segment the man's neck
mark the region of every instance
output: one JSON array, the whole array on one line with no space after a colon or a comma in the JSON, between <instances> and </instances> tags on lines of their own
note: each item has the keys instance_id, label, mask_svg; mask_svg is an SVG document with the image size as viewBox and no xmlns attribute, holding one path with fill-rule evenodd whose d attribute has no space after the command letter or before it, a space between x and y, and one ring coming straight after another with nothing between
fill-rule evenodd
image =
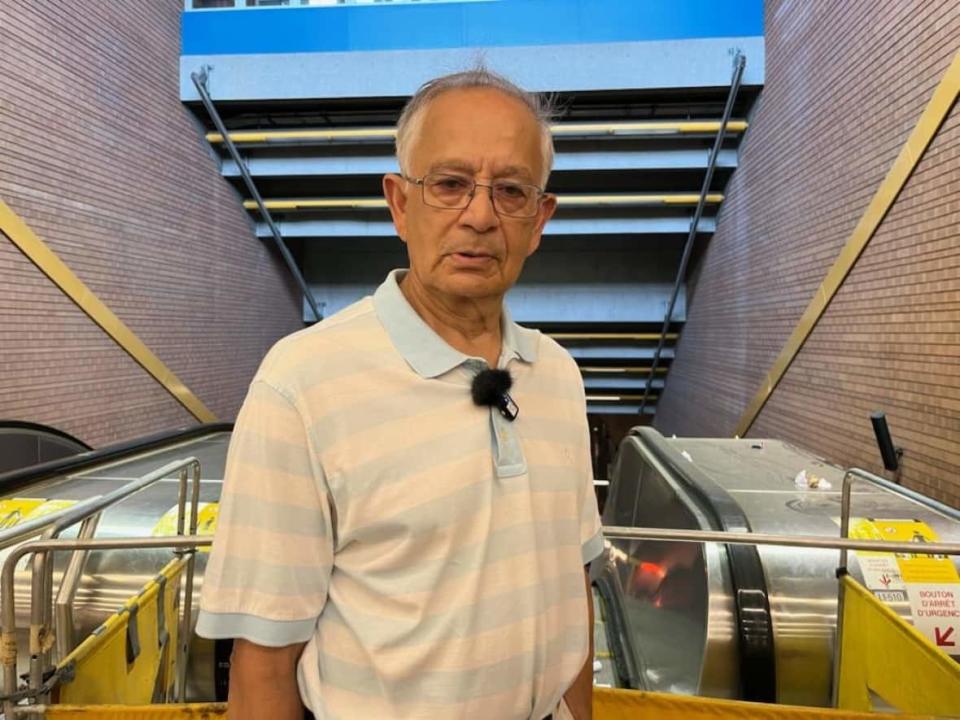
<instances>
[{"instance_id":1,"label":"man's neck","mask_svg":"<svg viewBox=\"0 0 960 720\"><path fill-rule=\"evenodd\" d=\"M418 283L412 272L408 271L400 282L400 288L404 296L418 315L444 340L455 349L467 355L484 358L490 367L496 368L502 347L501 319L502 315L502 297L495 297L471 299L453 299L432 293Z\"/></svg>"}]
</instances>

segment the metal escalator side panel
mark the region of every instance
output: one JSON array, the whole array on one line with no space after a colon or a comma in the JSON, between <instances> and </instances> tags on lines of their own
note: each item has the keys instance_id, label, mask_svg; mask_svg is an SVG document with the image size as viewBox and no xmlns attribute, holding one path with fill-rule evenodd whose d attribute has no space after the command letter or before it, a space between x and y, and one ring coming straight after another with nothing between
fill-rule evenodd
<instances>
[{"instance_id":1,"label":"metal escalator side panel","mask_svg":"<svg viewBox=\"0 0 960 720\"><path fill-rule=\"evenodd\" d=\"M731 581L722 547L682 543L610 540L607 544L605 560L622 593L622 623L631 634L636 666L643 679L638 687L660 691L736 698L739 684ZM694 529L709 526L709 522L658 462L650 463L636 438L626 438L621 446L603 519L605 525L648 526Z\"/></svg>"},{"instance_id":2,"label":"metal escalator side panel","mask_svg":"<svg viewBox=\"0 0 960 720\"><path fill-rule=\"evenodd\" d=\"M41 463L62 459L92 449L86 443L56 428L31 422L4 420L0 420L0 474L11 472L34 466Z\"/></svg>"},{"instance_id":3,"label":"metal escalator side panel","mask_svg":"<svg viewBox=\"0 0 960 720\"><path fill-rule=\"evenodd\" d=\"M63 475L76 474L97 466L118 461L180 442L214 433L231 432L233 428L233 423L209 423L163 432L63 458L8 472L0 472L0 495L5 495L22 488L28 487L38 482Z\"/></svg>"},{"instance_id":4,"label":"metal escalator side panel","mask_svg":"<svg viewBox=\"0 0 960 720\"><path fill-rule=\"evenodd\" d=\"M724 546L723 554L728 571L736 619L740 697L748 701L777 702L777 681L774 633L766 580L760 555L756 547L744 546ZM661 467L664 477L677 484L679 493L695 505L701 517L701 528L737 532L750 532L750 526L747 516L733 497L673 448L660 433L649 427L633 428L620 449L629 447L632 442L640 443ZM706 685L716 668L705 651L702 684Z\"/></svg>"},{"instance_id":5,"label":"metal escalator side panel","mask_svg":"<svg viewBox=\"0 0 960 720\"><path fill-rule=\"evenodd\" d=\"M777 701L777 681L773 623L762 563L755 547L743 545L728 545L727 549L729 562L734 581L740 658L740 681L743 700L773 703Z\"/></svg>"},{"instance_id":6,"label":"metal escalator side panel","mask_svg":"<svg viewBox=\"0 0 960 720\"><path fill-rule=\"evenodd\" d=\"M67 503L74 508L81 503L109 493L174 461L195 455L201 463L200 520L204 519L205 507L219 502L231 424L218 424L192 428L185 432L165 433L93 453L86 453L68 462L15 474L14 481L29 486L29 494L50 503ZM120 551L92 551L87 558L72 606L73 642L78 641L102 623L123 602L157 574L170 558L169 550L136 549ZM97 537L147 537L164 534L164 519L170 508L176 507L179 483L174 473L127 497L104 511L97 530ZM213 644L195 637L191 640L189 697L201 699L212 698L214 677ZM27 643L32 583L29 571L23 570L15 574L15 596L21 661L28 662ZM52 582L55 589L60 587L69 554L59 553L52 557ZM194 620L207 553L197 553L194 589ZM0 538L0 552L21 541L10 536L32 519L25 516L20 524L7 529L6 543ZM62 519L68 508L37 519L47 523ZM63 537L69 537L76 532L67 530ZM0 483L0 497L5 488Z\"/></svg>"}]
</instances>

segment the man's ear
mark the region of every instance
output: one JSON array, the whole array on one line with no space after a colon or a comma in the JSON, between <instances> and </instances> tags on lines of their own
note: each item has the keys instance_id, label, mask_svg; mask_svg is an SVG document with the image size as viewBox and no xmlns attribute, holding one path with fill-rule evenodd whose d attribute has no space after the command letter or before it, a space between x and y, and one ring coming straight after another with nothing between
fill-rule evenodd
<instances>
[{"instance_id":1,"label":"man's ear","mask_svg":"<svg viewBox=\"0 0 960 720\"><path fill-rule=\"evenodd\" d=\"M528 258L531 255L538 249L546 223L551 219L555 212L557 207L557 199L555 195L551 194L545 194L542 200L538 214L535 219L535 225L527 255Z\"/></svg>"},{"instance_id":2,"label":"man's ear","mask_svg":"<svg viewBox=\"0 0 960 720\"><path fill-rule=\"evenodd\" d=\"M388 205L397 234L402 241L406 242L406 205L407 201L406 188L407 182L401 175L390 173L383 176L382 184L384 196Z\"/></svg>"}]
</instances>

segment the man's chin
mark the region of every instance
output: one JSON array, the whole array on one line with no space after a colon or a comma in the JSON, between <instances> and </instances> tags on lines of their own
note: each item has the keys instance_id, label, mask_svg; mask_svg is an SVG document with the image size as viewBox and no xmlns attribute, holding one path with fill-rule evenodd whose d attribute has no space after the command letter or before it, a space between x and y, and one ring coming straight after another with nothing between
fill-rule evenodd
<instances>
[{"instance_id":1,"label":"man's chin","mask_svg":"<svg viewBox=\"0 0 960 720\"><path fill-rule=\"evenodd\" d=\"M474 299L503 296L509 288L500 276L491 277L479 273L465 272L460 271L448 274L439 285L438 289L447 294L453 296Z\"/></svg>"}]
</instances>

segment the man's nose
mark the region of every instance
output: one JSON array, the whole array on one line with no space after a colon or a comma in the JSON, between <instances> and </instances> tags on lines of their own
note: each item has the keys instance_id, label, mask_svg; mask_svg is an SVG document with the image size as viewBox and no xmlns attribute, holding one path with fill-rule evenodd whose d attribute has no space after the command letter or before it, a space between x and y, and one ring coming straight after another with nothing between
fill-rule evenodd
<instances>
[{"instance_id":1,"label":"man's nose","mask_svg":"<svg viewBox=\"0 0 960 720\"><path fill-rule=\"evenodd\" d=\"M470 226L479 232L491 229L499 224L500 220L493 205L493 190L489 185L477 184L468 203L461 216L461 222Z\"/></svg>"}]
</instances>

